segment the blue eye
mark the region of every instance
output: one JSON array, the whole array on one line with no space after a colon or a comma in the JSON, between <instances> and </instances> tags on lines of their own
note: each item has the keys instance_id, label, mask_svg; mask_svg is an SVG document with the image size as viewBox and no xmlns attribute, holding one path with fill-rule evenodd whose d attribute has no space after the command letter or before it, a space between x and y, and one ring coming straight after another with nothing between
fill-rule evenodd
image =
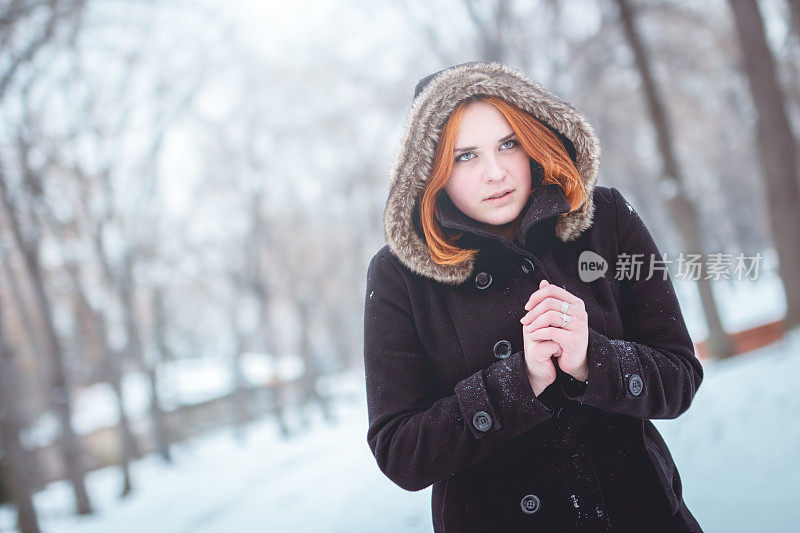
<instances>
[{"instance_id":1,"label":"blue eye","mask_svg":"<svg viewBox=\"0 0 800 533\"><path fill-rule=\"evenodd\" d=\"M468 161L474 158L475 154L471 152L465 152L456 157L456 161L461 161L463 162ZM469 157L464 157L466 156L471 156Z\"/></svg>"},{"instance_id":2,"label":"blue eye","mask_svg":"<svg viewBox=\"0 0 800 533\"><path fill-rule=\"evenodd\" d=\"M504 142L501 146L501 148L508 149L514 148L518 145L518 141L516 140L509 140Z\"/></svg>"}]
</instances>

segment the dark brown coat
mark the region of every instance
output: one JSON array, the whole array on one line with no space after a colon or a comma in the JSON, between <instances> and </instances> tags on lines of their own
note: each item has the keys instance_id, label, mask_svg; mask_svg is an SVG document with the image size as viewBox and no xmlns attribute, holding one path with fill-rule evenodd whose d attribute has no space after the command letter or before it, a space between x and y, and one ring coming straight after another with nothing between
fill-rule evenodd
<instances>
[{"instance_id":1,"label":"dark brown coat","mask_svg":"<svg viewBox=\"0 0 800 533\"><path fill-rule=\"evenodd\" d=\"M382 471L399 486L414 491L433 485L432 514L435 531L700 531L682 500L680 478L664 441L648 418L676 418L688 408L703 376L671 282L657 273L647 280L647 260L640 279L615 279L614 269L621 254L661 255L637 212L616 189L595 186L598 153L595 137L583 116L523 76L503 66L480 63L450 69L430 80L412 107L412 115L445 118L458 101L443 108L441 94L482 93L528 102L526 110L556 128L582 175L591 203L584 214L572 212L560 187L538 185L512 242L484 232L445 199L440 206L441 225L464 233L464 245L482 251L466 268L433 264L418 245L422 238L415 215L415 197L433 161L414 149L439 132L410 120L407 138L396 165L385 218L388 245L379 250L369 265L365 304L365 366L369 415L368 443ZM525 314L524 305L543 277L584 300L589 319L589 379L585 385L560 371L557 381L536 398L525 373L520 318ZM589 249L608 261L609 272L592 282L581 281L578 271L579 255ZM533 99L526 91L532 88L541 93Z\"/></svg>"}]
</instances>

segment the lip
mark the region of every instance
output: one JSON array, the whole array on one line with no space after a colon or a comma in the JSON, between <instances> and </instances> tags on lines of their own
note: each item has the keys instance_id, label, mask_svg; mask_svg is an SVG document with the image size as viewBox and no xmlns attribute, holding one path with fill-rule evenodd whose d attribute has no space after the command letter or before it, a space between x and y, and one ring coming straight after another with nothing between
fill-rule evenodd
<instances>
[{"instance_id":1,"label":"lip","mask_svg":"<svg viewBox=\"0 0 800 533\"><path fill-rule=\"evenodd\" d=\"M497 197L491 198L493 197L487 197L484 201L492 202L492 203L508 199L511 195L510 193L513 193L514 189L505 189L507 190L499 191L504 195L502 196Z\"/></svg>"}]
</instances>

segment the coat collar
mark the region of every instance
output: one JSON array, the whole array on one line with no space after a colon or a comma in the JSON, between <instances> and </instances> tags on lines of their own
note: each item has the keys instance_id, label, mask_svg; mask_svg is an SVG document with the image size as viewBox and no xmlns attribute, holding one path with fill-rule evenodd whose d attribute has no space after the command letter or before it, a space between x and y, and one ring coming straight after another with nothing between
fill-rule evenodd
<instances>
[{"instance_id":1,"label":"coat collar","mask_svg":"<svg viewBox=\"0 0 800 533\"><path fill-rule=\"evenodd\" d=\"M540 186L535 190L523 209L523 215L513 237L513 244L525 249L531 229L543 227L553 229L546 224L541 224L556 216L570 211L570 205L561 187L554 184L549 184L545 186ZM498 236L482 228L472 219L456 208L447 195L443 193L438 202L438 215L440 224L444 228L469 234L480 239L487 239L505 241L503 237Z\"/></svg>"},{"instance_id":2,"label":"coat collar","mask_svg":"<svg viewBox=\"0 0 800 533\"><path fill-rule=\"evenodd\" d=\"M458 104L467 97L478 94L497 96L522 109L553 129L571 153L587 194L586 205L558 217L553 230L562 242L571 242L592 225L594 213L593 192L597 180L600 152L599 142L588 120L577 110L519 71L497 63L476 62L454 66L420 81L408 118L403 138L390 177L390 189L384 213L384 235L391 251L410 271L445 284L461 284L471 276L475 263L475 258L456 265L440 265L433 261L418 223L418 198L432 169L436 148L443 124ZM525 214L525 219L528 230L544 218L547 202L538 204L535 197Z\"/></svg>"}]
</instances>

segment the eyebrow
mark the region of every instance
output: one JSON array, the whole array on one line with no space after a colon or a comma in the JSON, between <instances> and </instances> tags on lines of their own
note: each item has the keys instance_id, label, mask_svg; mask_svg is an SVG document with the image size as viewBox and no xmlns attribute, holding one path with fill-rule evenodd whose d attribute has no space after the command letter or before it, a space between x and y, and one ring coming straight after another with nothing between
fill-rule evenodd
<instances>
[{"instance_id":1,"label":"eyebrow","mask_svg":"<svg viewBox=\"0 0 800 533\"><path fill-rule=\"evenodd\" d=\"M470 151L479 149L475 145L470 147L456 148L453 151L454 153ZM513 132L498 140L498 145L510 139L517 134Z\"/></svg>"}]
</instances>

